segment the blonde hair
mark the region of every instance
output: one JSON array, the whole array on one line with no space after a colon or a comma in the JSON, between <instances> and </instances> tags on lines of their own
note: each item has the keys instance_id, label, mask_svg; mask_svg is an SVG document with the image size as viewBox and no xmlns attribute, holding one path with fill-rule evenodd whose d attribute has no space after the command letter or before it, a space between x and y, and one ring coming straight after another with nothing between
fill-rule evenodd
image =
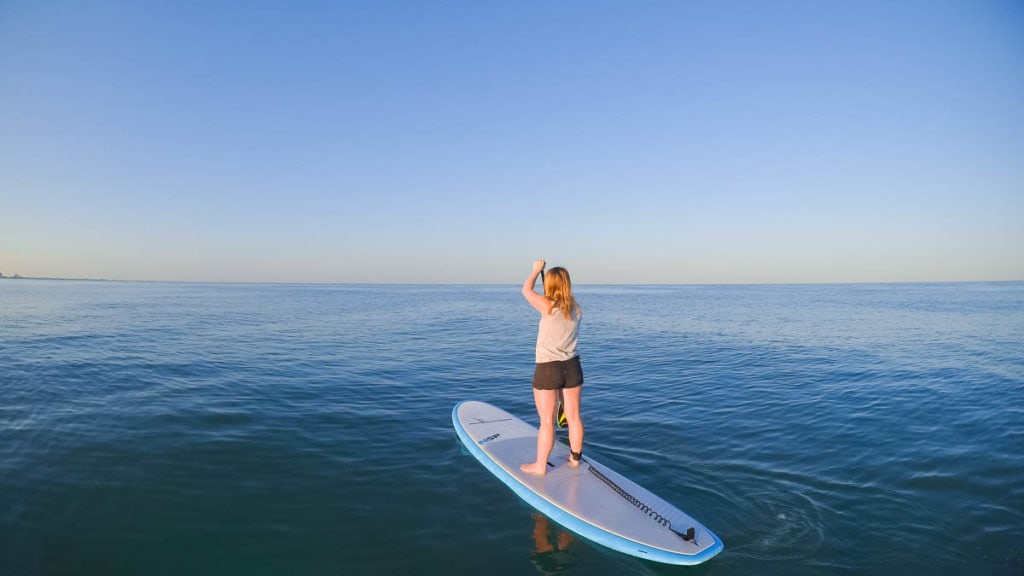
<instances>
[{"instance_id":1,"label":"blonde hair","mask_svg":"<svg viewBox=\"0 0 1024 576\"><path fill-rule=\"evenodd\" d=\"M567 270L561 267L554 267L546 272L544 280L544 288L545 296L550 303L548 315L557 307L567 319L580 315L580 309L573 294L570 276Z\"/></svg>"}]
</instances>

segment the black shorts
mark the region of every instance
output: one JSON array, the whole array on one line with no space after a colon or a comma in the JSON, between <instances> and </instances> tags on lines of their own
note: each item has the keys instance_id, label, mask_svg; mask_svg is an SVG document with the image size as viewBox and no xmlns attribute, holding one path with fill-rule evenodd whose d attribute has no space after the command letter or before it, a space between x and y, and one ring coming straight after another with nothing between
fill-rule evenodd
<instances>
[{"instance_id":1,"label":"black shorts","mask_svg":"<svg viewBox=\"0 0 1024 576\"><path fill-rule=\"evenodd\" d=\"M579 356L565 361L555 361L536 364L533 380L533 388L541 390L553 390L578 387L582 385L584 380L583 373Z\"/></svg>"}]
</instances>

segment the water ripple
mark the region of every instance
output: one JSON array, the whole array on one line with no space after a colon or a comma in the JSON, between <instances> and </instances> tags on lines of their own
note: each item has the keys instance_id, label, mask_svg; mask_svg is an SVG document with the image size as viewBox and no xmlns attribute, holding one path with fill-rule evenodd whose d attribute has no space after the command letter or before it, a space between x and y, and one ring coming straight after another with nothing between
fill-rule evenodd
<instances>
[{"instance_id":1,"label":"water ripple","mask_svg":"<svg viewBox=\"0 0 1024 576\"><path fill-rule=\"evenodd\" d=\"M305 573L492 573L667 574L678 570L636 561L578 541L560 555L537 551L538 542L566 540L555 526L538 540L538 523L519 499L456 447L449 414L456 401L486 399L535 422L530 387L536 319L514 287L216 285L0 281L0 528L0 573ZM588 452L703 521L725 540L725 552L693 573L756 574L1007 574L1024 572L1024 409L1016 400L1024 391L1024 284L692 287L579 287L585 314L581 339Z\"/></svg>"}]
</instances>

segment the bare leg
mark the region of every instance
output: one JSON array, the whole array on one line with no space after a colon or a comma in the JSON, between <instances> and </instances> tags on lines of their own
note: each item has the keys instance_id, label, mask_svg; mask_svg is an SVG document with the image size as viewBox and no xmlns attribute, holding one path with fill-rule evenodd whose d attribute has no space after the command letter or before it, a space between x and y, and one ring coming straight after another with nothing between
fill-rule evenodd
<instances>
[{"instance_id":1,"label":"bare leg","mask_svg":"<svg viewBox=\"0 0 1024 576\"><path fill-rule=\"evenodd\" d=\"M520 465L521 470L528 473L539 475L547 474L547 461L553 447L555 435L554 428L555 411L557 400L557 390L543 390L533 389L535 402L540 422L537 440L536 460L532 463Z\"/></svg>"},{"instance_id":2,"label":"bare leg","mask_svg":"<svg viewBox=\"0 0 1024 576\"><path fill-rule=\"evenodd\" d=\"M582 386L571 388L567 388L562 391L563 395L563 408L568 424L570 450L578 453L583 451L584 429L580 412L580 406ZM573 460L570 455L569 464L575 466L579 466L578 462Z\"/></svg>"}]
</instances>

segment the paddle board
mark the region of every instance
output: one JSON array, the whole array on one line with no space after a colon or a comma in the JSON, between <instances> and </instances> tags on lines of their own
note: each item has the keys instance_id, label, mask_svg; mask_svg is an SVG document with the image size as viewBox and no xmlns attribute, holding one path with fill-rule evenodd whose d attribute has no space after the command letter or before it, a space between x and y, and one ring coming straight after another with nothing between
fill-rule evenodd
<instances>
[{"instance_id":1,"label":"paddle board","mask_svg":"<svg viewBox=\"0 0 1024 576\"><path fill-rule=\"evenodd\" d=\"M578 468L568 465L569 449L557 441L550 456L547 475L537 476L520 471L519 465L535 460L537 429L509 413L485 402L463 401L454 407L452 417L456 433L468 451L525 502L562 526L584 538L617 551L656 562L679 565L695 565L706 561L722 551L723 543L713 532L676 507L585 454Z\"/></svg>"}]
</instances>

